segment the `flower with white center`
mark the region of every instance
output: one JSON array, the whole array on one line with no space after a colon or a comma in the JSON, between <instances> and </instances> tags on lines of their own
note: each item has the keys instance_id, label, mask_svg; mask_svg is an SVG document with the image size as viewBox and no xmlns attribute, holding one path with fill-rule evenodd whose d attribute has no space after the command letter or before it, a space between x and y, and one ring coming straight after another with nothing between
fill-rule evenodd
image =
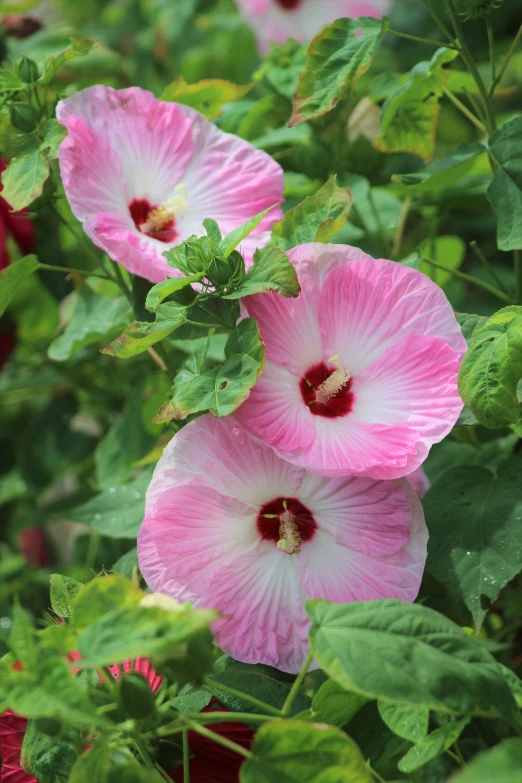
<instances>
[{"instance_id":1,"label":"flower with white center","mask_svg":"<svg viewBox=\"0 0 522 783\"><path fill-rule=\"evenodd\" d=\"M379 18L387 11L391 4L391 0L237 0L241 12L246 22L252 26L261 52L267 52L271 43L282 44L290 37L300 42L311 40L320 30L325 25L333 23L337 18L357 18L362 16Z\"/></svg>"},{"instance_id":2,"label":"flower with white center","mask_svg":"<svg viewBox=\"0 0 522 783\"><path fill-rule=\"evenodd\" d=\"M463 406L457 387L458 368L467 346L450 305L442 290L422 273L393 261L375 260L358 249L343 245L307 244L287 252L297 271L302 293L292 300L272 292L242 299L246 313L257 320L266 351L266 369L236 416L254 436L264 440L283 458L310 471L330 476L359 475L385 479L406 476L424 461L431 445L443 439L455 424Z\"/></svg>"},{"instance_id":3,"label":"flower with white center","mask_svg":"<svg viewBox=\"0 0 522 783\"><path fill-rule=\"evenodd\" d=\"M133 273L156 283L177 273L161 254L191 236L204 234L203 219L215 219L224 235L262 211L283 201L283 170L270 156L237 137L222 131L190 107L158 100L149 92L135 87L119 90L98 84L58 103L57 119L69 131L59 150L60 168L65 191L73 212L92 241ZM240 246L248 265L256 248L261 247L270 239L270 226L282 216L280 207L274 207Z\"/></svg>"},{"instance_id":4,"label":"flower with white center","mask_svg":"<svg viewBox=\"0 0 522 783\"><path fill-rule=\"evenodd\" d=\"M289 672L298 672L307 654L309 621L303 605L309 597L344 602L392 597L412 602L416 598L424 568L428 536L420 503L406 480L378 481L366 478L323 478L280 459L271 448L249 435L232 417L217 419L208 414L187 425L168 444L158 464L148 490L145 517L137 540L140 569L150 588L182 602L191 601L195 606L219 610L221 617L214 625L219 646L241 662L268 664Z\"/></svg>"}]
</instances>

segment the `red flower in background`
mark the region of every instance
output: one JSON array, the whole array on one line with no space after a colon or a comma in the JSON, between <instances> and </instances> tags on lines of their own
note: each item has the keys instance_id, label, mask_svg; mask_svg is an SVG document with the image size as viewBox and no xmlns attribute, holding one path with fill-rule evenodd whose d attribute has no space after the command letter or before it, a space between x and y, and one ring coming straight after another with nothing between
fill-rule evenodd
<instances>
[{"instance_id":1,"label":"red flower in background","mask_svg":"<svg viewBox=\"0 0 522 783\"><path fill-rule=\"evenodd\" d=\"M33 226L25 210L21 212L13 212L5 199L0 196L0 271L8 266L10 261L8 252L7 241L8 236L11 235L22 252L26 254L32 249L35 242ZM12 351L15 344L13 328L6 330L0 330L0 370ZM8 162L0 157L0 174L6 169ZM4 186L0 183L0 193Z\"/></svg>"},{"instance_id":2,"label":"red flower in background","mask_svg":"<svg viewBox=\"0 0 522 783\"><path fill-rule=\"evenodd\" d=\"M0 783L36 783L35 779L30 775L25 772L21 766L20 758L23 741L27 724L27 719L19 716L10 711L0 714L0 757L1 761L0 778Z\"/></svg>"}]
</instances>

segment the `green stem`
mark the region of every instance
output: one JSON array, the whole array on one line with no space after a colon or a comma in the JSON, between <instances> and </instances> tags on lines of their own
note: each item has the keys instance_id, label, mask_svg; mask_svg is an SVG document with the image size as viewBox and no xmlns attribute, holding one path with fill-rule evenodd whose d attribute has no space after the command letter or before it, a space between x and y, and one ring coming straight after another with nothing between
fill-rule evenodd
<instances>
[{"instance_id":1,"label":"green stem","mask_svg":"<svg viewBox=\"0 0 522 783\"><path fill-rule=\"evenodd\" d=\"M115 261L113 266L115 273L117 282L122 292L125 296L131 305L133 307L133 299L132 294L125 281L118 263Z\"/></svg>"},{"instance_id":2,"label":"green stem","mask_svg":"<svg viewBox=\"0 0 522 783\"><path fill-rule=\"evenodd\" d=\"M267 722L275 720L275 717L249 713L225 712L213 712L211 713L181 713L178 719L172 723L159 727L153 736L164 737L180 733L182 732L184 727L180 723L179 718L188 718L189 720L198 722L203 725L215 723L228 722L240 722L254 724Z\"/></svg>"},{"instance_id":3,"label":"green stem","mask_svg":"<svg viewBox=\"0 0 522 783\"><path fill-rule=\"evenodd\" d=\"M174 369L170 365L170 361L166 349L159 341L156 345L156 350L149 348L148 352L160 367L168 376L171 381L173 381L176 373ZM160 362L158 362L154 355L155 353Z\"/></svg>"},{"instance_id":4,"label":"green stem","mask_svg":"<svg viewBox=\"0 0 522 783\"><path fill-rule=\"evenodd\" d=\"M514 252L514 266L515 274L516 296L516 304L522 305L522 250L517 248Z\"/></svg>"},{"instance_id":5,"label":"green stem","mask_svg":"<svg viewBox=\"0 0 522 783\"><path fill-rule=\"evenodd\" d=\"M313 651L311 649L306 658L300 671L297 676L285 701L282 708L282 717L289 717L294 702L297 696L313 659Z\"/></svg>"},{"instance_id":6,"label":"green stem","mask_svg":"<svg viewBox=\"0 0 522 783\"><path fill-rule=\"evenodd\" d=\"M460 765L461 765L460 759L458 757L454 752L449 749L446 749L446 754L449 756Z\"/></svg>"},{"instance_id":7,"label":"green stem","mask_svg":"<svg viewBox=\"0 0 522 783\"><path fill-rule=\"evenodd\" d=\"M154 765L149 753L140 737L134 737L134 741L145 764L149 769L155 770Z\"/></svg>"},{"instance_id":8,"label":"green stem","mask_svg":"<svg viewBox=\"0 0 522 783\"><path fill-rule=\"evenodd\" d=\"M522 24L514 39L498 73L491 87L491 94L493 94L496 87L502 79L504 74L517 46L522 35Z\"/></svg>"},{"instance_id":9,"label":"green stem","mask_svg":"<svg viewBox=\"0 0 522 783\"><path fill-rule=\"evenodd\" d=\"M490 91L490 96L496 79L496 72L495 49L495 45L493 27L490 14L488 13L485 20L487 32L488 40L490 63L490 72L491 76Z\"/></svg>"},{"instance_id":10,"label":"green stem","mask_svg":"<svg viewBox=\"0 0 522 783\"><path fill-rule=\"evenodd\" d=\"M241 701L248 702L254 706L260 708L266 713L278 717L282 717L282 711L269 705L254 697L230 687L222 684L206 677L204 681L209 687L236 698Z\"/></svg>"},{"instance_id":11,"label":"green stem","mask_svg":"<svg viewBox=\"0 0 522 783\"><path fill-rule=\"evenodd\" d=\"M465 766L467 764L466 763L463 757L457 740L453 745L454 750L457 757L461 766Z\"/></svg>"},{"instance_id":12,"label":"green stem","mask_svg":"<svg viewBox=\"0 0 522 783\"><path fill-rule=\"evenodd\" d=\"M428 0L421 0L421 1L439 29L446 37L451 43L454 39L450 32L436 13L431 7Z\"/></svg>"},{"instance_id":13,"label":"green stem","mask_svg":"<svg viewBox=\"0 0 522 783\"><path fill-rule=\"evenodd\" d=\"M510 304L514 304L512 298L496 288L473 276L455 269L452 269L425 257L422 260L434 267L445 271L458 278L475 285L487 291L501 300Z\"/></svg>"},{"instance_id":14,"label":"green stem","mask_svg":"<svg viewBox=\"0 0 522 783\"><path fill-rule=\"evenodd\" d=\"M446 7L454 29L456 38L460 46L460 54L475 82L484 103L486 122L486 128L489 135L493 133L496 128L496 122L495 115L490 96L488 92L469 48L454 4L454 0L446 0Z\"/></svg>"},{"instance_id":15,"label":"green stem","mask_svg":"<svg viewBox=\"0 0 522 783\"><path fill-rule=\"evenodd\" d=\"M186 723L191 729L210 740L248 759L252 756L251 752L231 740L207 729L203 726L195 722L187 720Z\"/></svg>"},{"instance_id":16,"label":"green stem","mask_svg":"<svg viewBox=\"0 0 522 783\"><path fill-rule=\"evenodd\" d=\"M399 218L397 229L394 240L392 251L392 256L395 260L399 256L406 223L412 202L412 197L408 196L405 200L402 206Z\"/></svg>"},{"instance_id":17,"label":"green stem","mask_svg":"<svg viewBox=\"0 0 522 783\"><path fill-rule=\"evenodd\" d=\"M508 295L513 296L513 293L508 288L497 273L492 264L487 259L476 241L474 239L470 244L470 246L479 260L488 271L503 291Z\"/></svg>"},{"instance_id":18,"label":"green stem","mask_svg":"<svg viewBox=\"0 0 522 783\"><path fill-rule=\"evenodd\" d=\"M183 754L183 783L190 783L190 772L189 763L190 755L188 739L188 730L184 729L182 734Z\"/></svg>"},{"instance_id":19,"label":"green stem","mask_svg":"<svg viewBox=\"0 0 522 783\"><path fill-rule=\"evenodd\" d=\"M66 220L59 211L54 203L52 203L51 207L55 214L63 225L68 229L78 242L79 244L84 246L87 251L96 263L97 266L100 262L100 260L92 245L85 235L78 232L75 227Z\"/></svg>"},{"instance_id":20,"label":"green stem","mask_svg":"<svg viewBox=\"0 0 522 783\"><path fill-rule=\"evenodd\" d=\"M444 95L473 123L483 134L487 133L486 128L480 120L448 89L440 82L436 80Z\"/></svg>"},{"instance_id":21,"label":"green stem","mask_svg":"<svg viewBox=\"0 0 522 783\"><path fill-rule=\"evenodd\" d=\"M384 230L371 188L370 189L368 194L368 198L371 210L376 223L377 235L382 246L383 257L388 258L388 243L384 234Z\"/></svg>"},{"instance_id":22,"label":"green stem","mask_svg":"<svg viewBox=\"0 0 522 783\"><path fill-rule=\"evenodd\" d=\"M398 37L434 46L438 48L442 47L457 50L459 48L452 44L448 43L441 42L412 35L389 29L385 33Z\"/></svg>"},{"instance_id":23,"label":"green stem","mask_svg":"<svg viewBox=\"0 0 522 783\"><path fill-rule=\"evenodd\" d=\"M386 783L386 782L378 772L371 767L370 766L368 762L368 766L370 770L371 774L378 782L379 783Z\"/></svg>"},{"instance_id":24,"label":"green stem","mask_svg":"<svg viewBox=\"0 0 522 783\"><path fill-rule=\"evenodd\" d=\"M158 762L154 762L154 767L158 772L166 783L174 783L173 779L171 777L161 766Z\"/></svg>"},{"instance_id":25,"label":"green stem","mask_svg":"<svg viewBox=\"0 0 522 783\"><path fill-rule=\"evenodd\" d=\"M107 280L111 280L111 278L105 275L101 275L87 270L83 270L74 268L70 268L47 264L43 263L39 263L39 268L44 269L51 271L63 272L63 273L80 275L86 277L93 277L102 279Z\"/></svg>"}]
</instances>

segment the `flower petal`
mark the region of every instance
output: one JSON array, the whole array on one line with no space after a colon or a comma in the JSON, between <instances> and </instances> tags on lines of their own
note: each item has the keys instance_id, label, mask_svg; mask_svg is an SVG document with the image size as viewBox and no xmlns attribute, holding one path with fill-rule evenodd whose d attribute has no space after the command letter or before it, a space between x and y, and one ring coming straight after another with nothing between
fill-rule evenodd
<instances>
[{"instance_id":1,"label":"flower petal","mask_svg":"<svg viewBox=\"0 0 522 783\"><path fill-rule=\"evenodd\" d=\"M462 357L467 347L450 305L443 291L422 273L394 262L380 259L349 263L332 270L326 276L321 292L319 308L319 322L325 356L338 354L347 370L352 374L356 374L378 358L393 345L408 336L423 335L442 338Z\"/></svg>"},{"instance_id":2,"label":"flower petal","mask_svg":"<svg viewBox=\"0 0 522 783\"><path fill-rule=\"evenodd\" d=\"M259 507L276 496L294 496L298 491L302 478L302 471L280 460L270 448L249 436L233 417L219 419L207 414L188 424L170 441L158 463L147 492L147 514L152 507L158 496L171 487L200 480L203 466L205 470L205 483L217 491L249 505Z\"/></svg>"},{"instance_id":3,"label":"flower petal","mask_svg":"<svg viewBox=\"0 0 522 783\"><path fill-rule=\"evenodd\" d=\"M236 417L246 428L265 440L276 449L280 444L285 450L305 449L311 446L316 437L315 419L307 408L300 391L298 379L282 366L268 361L266 367L260 379L254 387L245 403L236 412Z\"/></svg>"}]
</instances>

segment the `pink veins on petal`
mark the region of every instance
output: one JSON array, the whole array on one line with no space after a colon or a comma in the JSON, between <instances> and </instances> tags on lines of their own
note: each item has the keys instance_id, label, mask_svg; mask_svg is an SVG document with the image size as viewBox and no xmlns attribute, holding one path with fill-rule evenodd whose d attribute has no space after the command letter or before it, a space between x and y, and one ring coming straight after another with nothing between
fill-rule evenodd
<instances>
[{"instance_id":1,"label":"pink veins on petal","mask_svg":"<svg viewBox=\"0 0 522 783\"><path fill-rule=\"evenodd\" d=\"M295 466L277 456L274 450L247 433L232 416L217 419L209 413L184 427L167 446L157 466L147 492L145 517L138 536L139 567L150 589L183 602L218 610L221 617L212 625L220 648L241 662L267 664L288 672L298 672L308 652L309 619L304 608L307 598L323 598L342 603L388 597L411 601L417 596L426 558L427 532L420 503L407 480L381 481L360 477L326 478Z\"/></svg>"}]
</instances>

